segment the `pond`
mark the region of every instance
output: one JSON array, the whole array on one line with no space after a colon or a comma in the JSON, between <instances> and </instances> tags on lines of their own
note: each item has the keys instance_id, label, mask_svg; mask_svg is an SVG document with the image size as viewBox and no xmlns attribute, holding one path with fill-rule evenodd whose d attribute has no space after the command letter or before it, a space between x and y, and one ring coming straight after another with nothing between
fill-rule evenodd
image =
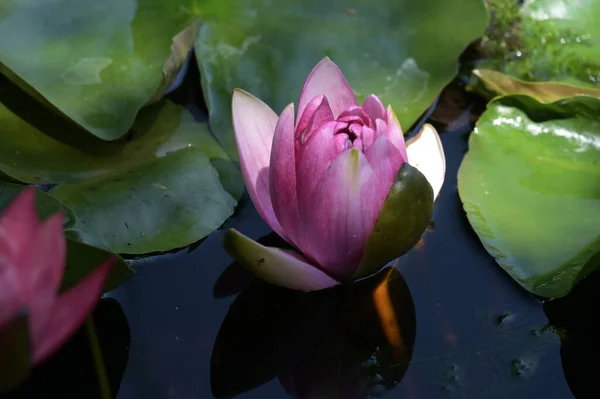
<instances>
[{"instance_id":1,"label":"pond","mask_svg":"<svg viewBox=\"0 0 600 399\"><path fill-rule=\"evenodd\" d=\"M600 346L597 339L600 273L594 273L565 298L544 301L530 294L513 281L488 254L467 220L457 192L457 171L467 148L468 137L485 104L455 79L423 120L438 128L446 154L447 172L431 224L419 244L378 275L352 285L314 293L299 293L262 283L242 268L222 249L222 228L202 241L180 251L134 260L133 265L138 275L108 294L95 311L95 322L112 391L119 399L206 398L218 397L261 398L356 398L377 397L400 398L600 398L597 381ZM6 398L45 397L101 397L86 335L83 330L49 362L36 370L31 380ZM253 239L278 240L256 212L248 196L244 198L225 227L235 227ZM175 101L192 106L198 119L206 116L199 98L199 75L190 71L182 88L170 95Z\"/></svg>"}]
</instances>

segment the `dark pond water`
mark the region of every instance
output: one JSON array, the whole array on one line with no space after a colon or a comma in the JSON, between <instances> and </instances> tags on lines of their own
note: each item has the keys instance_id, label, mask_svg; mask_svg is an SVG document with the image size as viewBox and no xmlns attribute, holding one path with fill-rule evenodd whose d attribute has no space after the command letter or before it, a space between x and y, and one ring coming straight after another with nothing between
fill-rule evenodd
<instances>
[{"instance_id":1,"label":"dark pond water","mask_svg":"<svg viewBox=\"0 0 600 399\"><path fill-rule=\"evenodd\" d=\"M483 248L467 221L457 194L456 173L467 146L468 135L482 106L456 83L447 89L428 120L439 129L447 157L447 177L437 203L432 227L419 246L397 261L395 267L359 284L314 294L297 293L260 283L234 263L221 247L222 231L217 231L193 248L136 262L137 276L109 295L96 310L95 319L113 393L120 399L207 398L236 396L247 399L284 398L356 398L377 397L400 398L599 398L599 332L600 273L590 276L569 297L544 303L528 294L504 273ZM33 380L9 397L99 397L86 334L82 331L51 361L36 371ZM246 198L227 227L234 227L255 239L276 240ZM191 90L174 94L189 102L188 93L200 92L192 81Z\"/></svg>"}]
</instances>

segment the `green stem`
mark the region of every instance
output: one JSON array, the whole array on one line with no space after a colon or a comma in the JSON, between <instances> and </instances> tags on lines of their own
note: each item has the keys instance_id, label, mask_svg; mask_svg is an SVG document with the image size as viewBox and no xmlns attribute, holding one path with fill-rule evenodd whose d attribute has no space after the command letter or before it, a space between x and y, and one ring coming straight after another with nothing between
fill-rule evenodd
<instances>
[{"instance_id":1,"label":"green stem","mask_svg":"<svg viewBox=\"0 0 600 399\"><path fill-rule=\"evenodd\" d=\"M96 373L98 378L98 382L102 399L112 399L111 393L103 357L95 327L92 317L90 315L86 320L85 324L95 365Z\"/></svg>"}]
</instances>

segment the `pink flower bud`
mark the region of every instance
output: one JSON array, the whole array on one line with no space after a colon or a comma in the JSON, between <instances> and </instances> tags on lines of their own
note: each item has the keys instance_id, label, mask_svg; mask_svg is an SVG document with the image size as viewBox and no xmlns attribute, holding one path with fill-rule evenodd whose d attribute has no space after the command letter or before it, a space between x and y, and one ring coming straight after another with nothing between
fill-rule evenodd
<instances>
[{"instance_id":1,"label":"pink flower bud","mask_svg":"<svg viewBox=\"0 0 600 399\"><path fill-rule=\"evenodd\" d=\"M262 101L239 89L234 90L232 102L233 122L241 166L246 186L258 212L268 225L303 254L293 254L296 274L309 273L311 277L311 289L321 288L349 278L355 273L361 261L365 244L373 230L380 211L402 165L409 160L402 130L391 108L385 108L377 96L369 95L360 106L351 88L339 68L329 58L325 58L315 67L306 80L300 98L296 118L293 104L288 105L279 117ZM287 266L264 265L254 272L270 282L305 290L305 283L294 282L279 269L289 267L290 261L281 259ZM237 236L239 245L254 246ZM439 175L439 167L434 171Z\"/></svg>"}]
</instances>

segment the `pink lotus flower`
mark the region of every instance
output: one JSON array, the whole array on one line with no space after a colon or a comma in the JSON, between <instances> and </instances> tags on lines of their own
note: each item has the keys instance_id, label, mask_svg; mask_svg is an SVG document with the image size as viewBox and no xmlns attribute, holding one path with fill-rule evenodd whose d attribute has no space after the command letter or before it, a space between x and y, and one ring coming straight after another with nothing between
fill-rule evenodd
<instances>
[{"instance_id":1,"label":"pink lotus flower","mask_svg":"<svg viewBox=\"0 0 600 399\"><path fill-rule=\"evenodd\" d=\"M32 353L31 364L38 364L53 354L79 327L100 298L104 282L115 259L110 258L77 285L62 294L58 294L66 260L66 242L63 232L62 215L58 213L43 221L38 221L34 203L36 190L32 187L21 192L0 217L0 330L23 310L28 310L29 337Z\"/></svg>"},{"instance_id":2,"label":"pink lotus flower","mask_svg":"<svg viewBox=\"0 0 600 399\"><path fill-rule=\"evenodd\" d=\"M296 121L293 104L288 104L279 117L262 101L242 90L233 90L232 115L241 167L246 186L258 213L273 230L303 254L264 247L232 229L225 234L225 247L234 257L258 276L273 283L301 290L321 289L355 277L363 258L365 246L374 229L381 209L403 165L409 162L426 176L436 196L442 186L445 169L445 161L438 135L429 125L407 149L398 120L391 107L385 108L376 95L369 95L360 106L351 88L339 68L329 58L325 58L315 67L306 80L300 97Z\"/></svg>"}]
</instances>

